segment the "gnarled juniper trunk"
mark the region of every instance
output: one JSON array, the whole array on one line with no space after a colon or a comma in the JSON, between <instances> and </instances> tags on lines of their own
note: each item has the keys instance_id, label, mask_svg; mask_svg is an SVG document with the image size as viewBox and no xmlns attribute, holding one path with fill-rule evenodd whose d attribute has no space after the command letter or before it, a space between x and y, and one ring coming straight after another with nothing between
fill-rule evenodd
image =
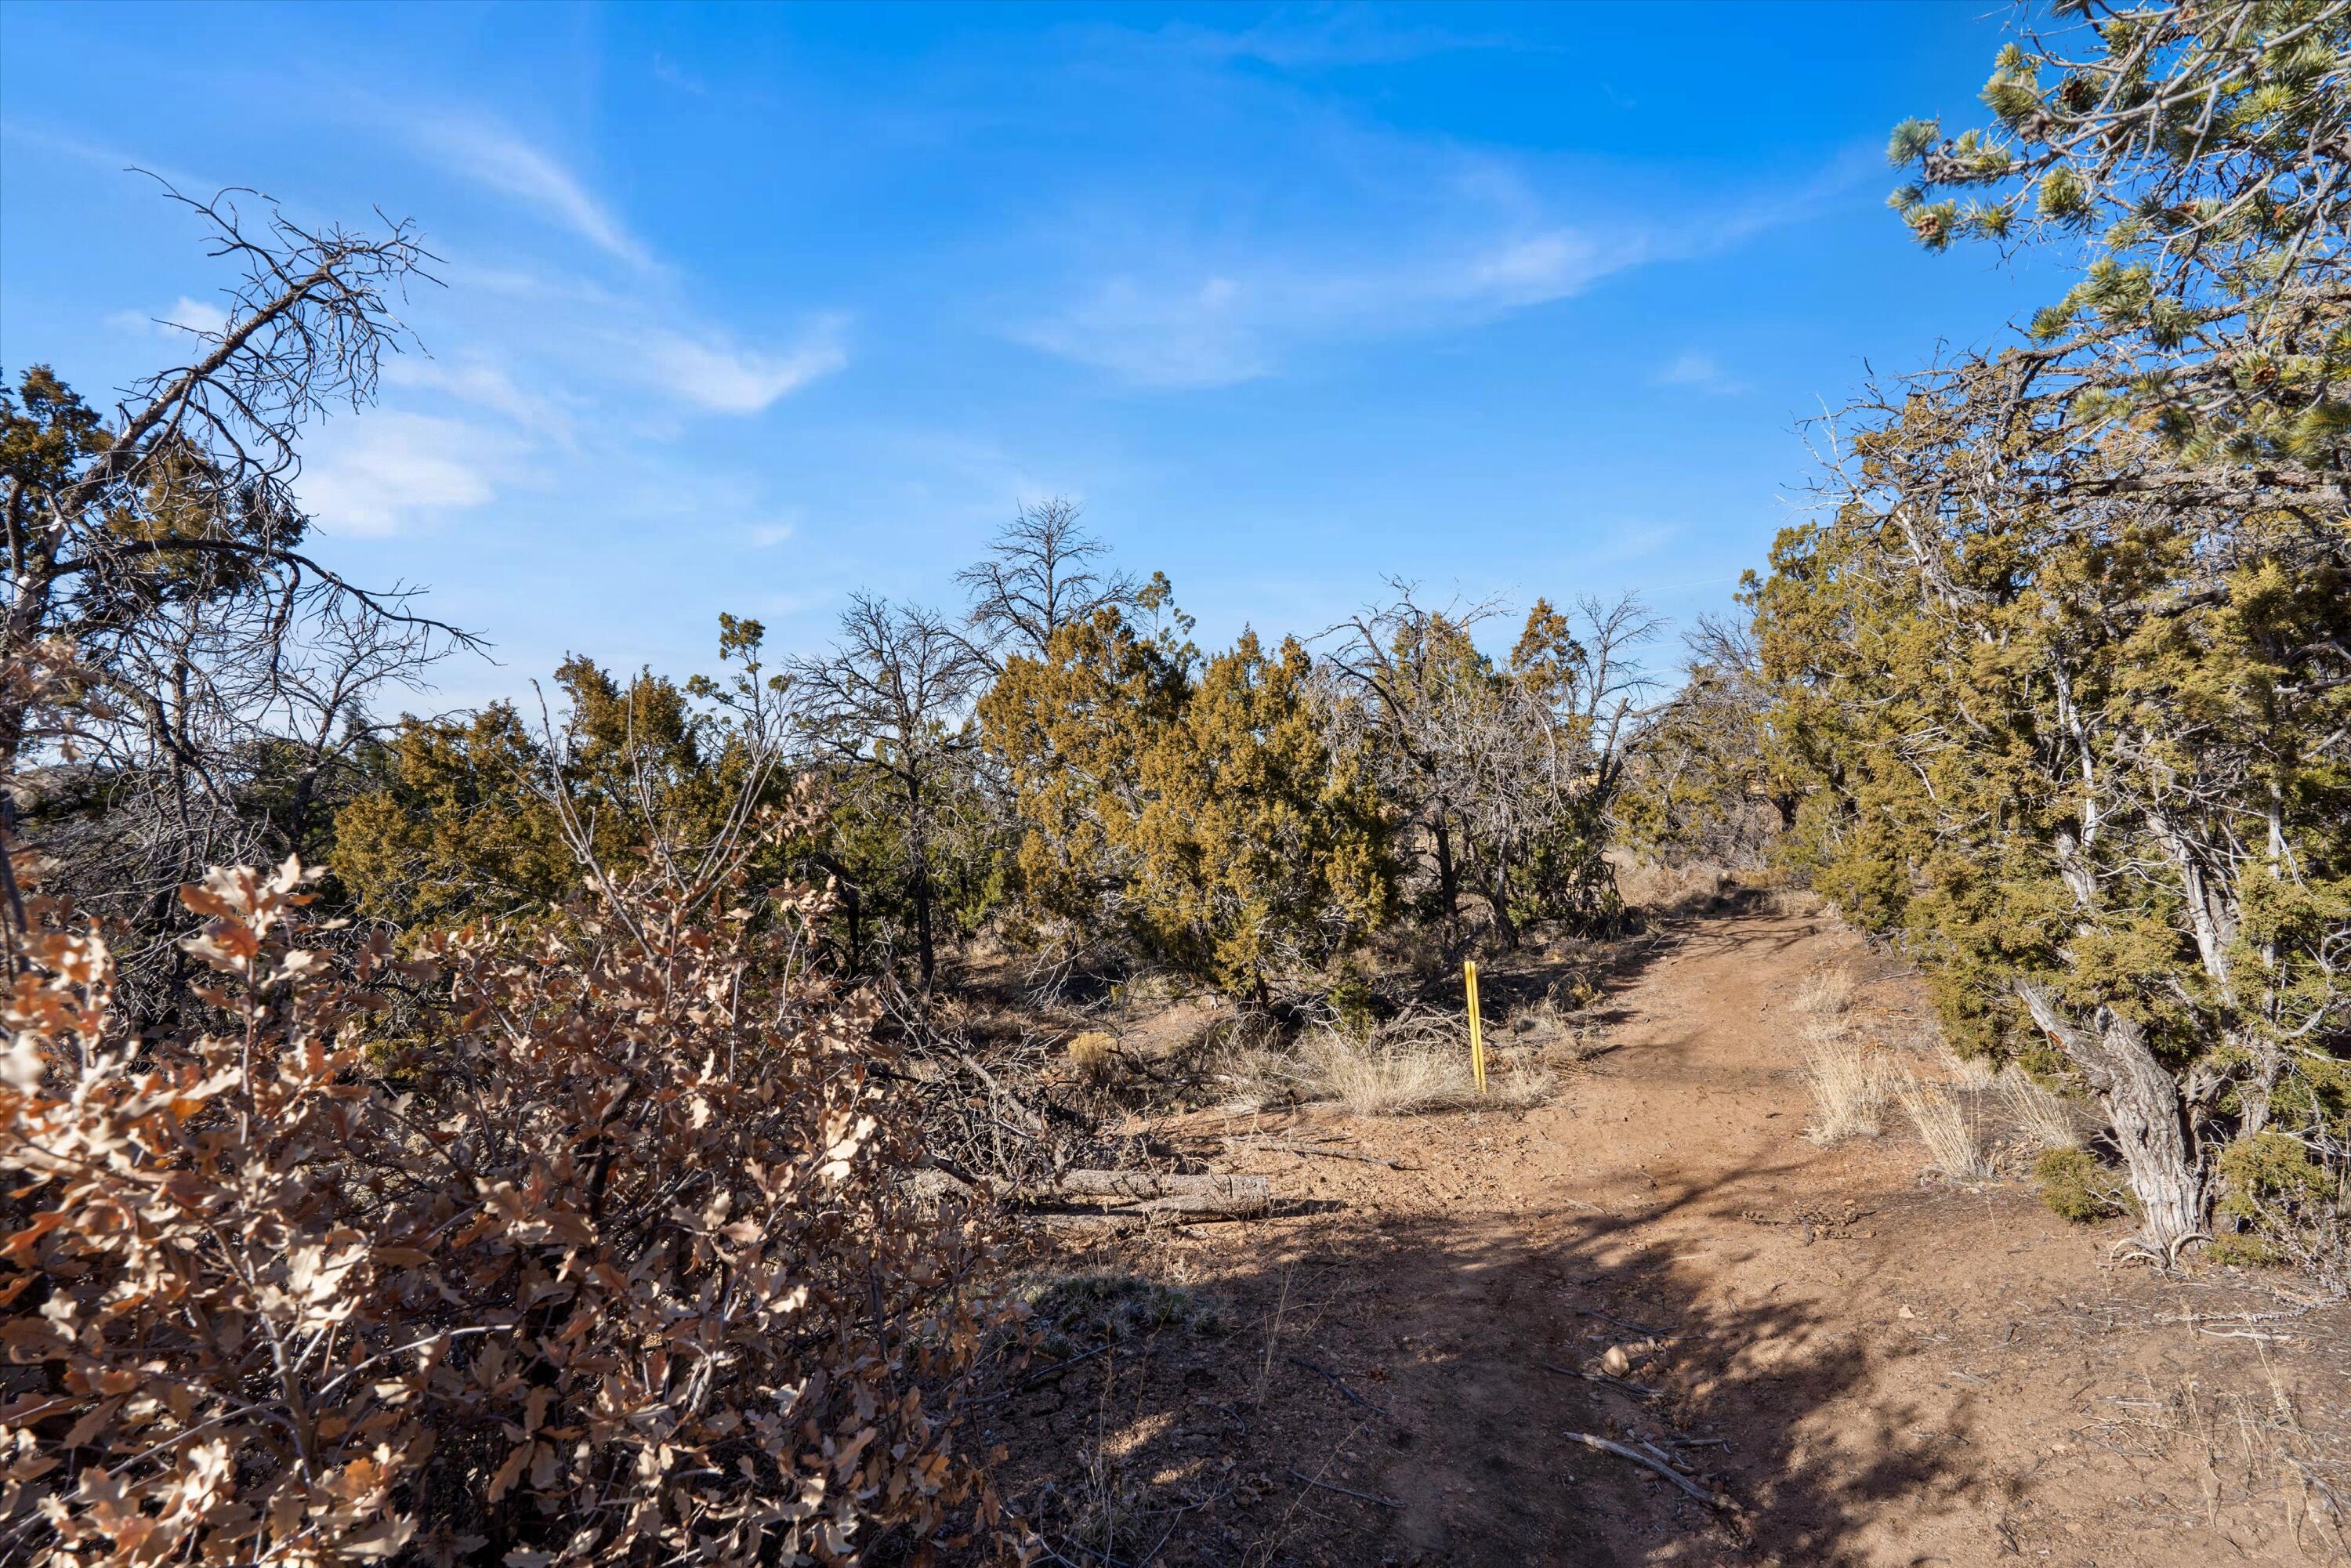
<instances>
[{"instance_id":1,"label":"gnarled juniper trunk","mask_svg":"<svg viewBox=\"0 0 2351 1568\"><path fill-rule=\"evenodd\" d=\"M2137 1023L2105 1008L2096 1009L2093 1028L2085 1029L2067 1018L2046 990L2032 981L2019 979L2014 988L2036 1022L2085 1076L2105 1112L2142 1212L2141 1241L2167 1264L2190 1241L2205 1234L2209 1188L2178 1078L2157 1060Z\"/></svg>"}]
</instances>

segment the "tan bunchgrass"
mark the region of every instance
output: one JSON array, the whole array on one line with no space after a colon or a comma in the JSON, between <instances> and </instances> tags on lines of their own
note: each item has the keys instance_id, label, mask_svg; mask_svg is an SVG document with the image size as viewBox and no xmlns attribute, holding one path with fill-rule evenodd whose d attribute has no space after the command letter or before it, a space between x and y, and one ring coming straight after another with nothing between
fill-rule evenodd
<instances>
[{"instance_id":1,"label":"tan bunchgrass","mask_svg":"<svg viewBox=\"0 0 2351 1568\"><path fill-rule=\"evenodd\" d=\"M1990 1091L1998 1080L1998 1068L1989 1058L1979 1055L1965 1055L1947 1048L1940 1053L1951 1082L1961 1090L1980 1092Z\"/></svg>"},{"instance_id":2,"label":"tan bunchgrass","mask_svg":"<svg viewBox=\"0 0 2351 1568\"><path fill-rule=\"evenodd\" d=\"M1889 1074L1884 1054L1866 1042L1833 1038L1819 1040L1806 1054L1802 1072L1814 1100L1815 1111L1804 1132L1807 1139L1825 1145L1850 1137L1876 1137L1882 1133L1884 1113L1889 1096Z\"/></svg>"},{"instance_id":3,"label":"tan bunchgrass","mask_svg":"<svg viewBox=\"0 0 2351 1568\"><path fill-rule=\"evenodd\" d=\"M1514 1046L1521 1045L1535 1052L1570 1062L1582 1062L1599 1053L1604 1044L1597 1031L1579 1026L1571 1016L1579 1008L1562 1008L1557 999L1548 997L1511 1015L1509 1021Z\"/></svg>"},{"instance_id":4,"label":"tan bunchgrass","mask_svg":"<svg viewBox=\"0 0 2351 1568\"><path fill-rule=\"evenodd\" d=\"M1535 1104L1549 1096L1555 1076L1529 1052L1502 1047L1489 1040L1488 1090L1480 1095L1472 1077L1465 1021L1444 1014L1410 1014L1379 1024L1368 1040L1358 1040L1334 1030L1315 1030L1301 1040L1290 1070L1301 1098L1335 1100L1355 1116L1382 1116L1463 1108L1515 1109Z\"/></svg>"},{"instance_id":5,"label":"tan bunchgrass","mask_svg":"<svg viewBox=\"0 0 2351 1568\"><path fill-rule=\"evenodd\" d=\"M1999 1095L2024 1140L2038 1150L2081 1148L2085 1141L2085 1116L2075 1103L2042 1087L2012 1065L1998 1077Z\"/></svg>"},{"instance_id":6,"label":"tan bunchgrass","mask_svg":"<svg viewBox=\"0 0 2351 1568\"><path fill-rule=\"evenodd\" d=\"M1988 1179L1994 1174L1985 1148L1977 1112L1943 1084L1920 1080L1906 1067L1893 1077L1893 1090L1927 1149L1932 1167L1954 1181L1973 1182Z\"/></svg>"},{"instance_id":7,"label":"tan bunchgrass","mask_svg":"<svg viewBox=\"0 0 2351 1568\"><path fill-rule=\"evenodd\" d=\"M1809 976L1800 988L1792 1006L1804 1018L1806 1031L1817 1040L1834 1039L1844 1033L1848 1027L1847 1016L1855 1000L1855 984L1851 970L1841 965L1824 967Z\"/></svg>"}]
</instances>

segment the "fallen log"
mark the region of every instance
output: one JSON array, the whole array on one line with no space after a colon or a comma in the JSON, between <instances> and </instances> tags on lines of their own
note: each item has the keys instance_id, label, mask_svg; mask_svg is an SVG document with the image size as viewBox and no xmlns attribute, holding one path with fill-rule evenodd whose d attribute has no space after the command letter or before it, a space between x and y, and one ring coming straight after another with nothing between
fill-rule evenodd
<instances>
[{"instance_id":1,"label":"fallen log","mask_svg":"<svg viewBox=\"0 0 2351 1568\"><path fill-rule=\"evenodd\" d=\"M1228 1136L1221 1140L1228 1150L1268 1150L1301 1155L1340 1159L1380 1166L1395 1170L1410 1169L1401 1161L1322 1143L1313 1144L1263 1138Z\"/></svg>"},{"instance_id":2,"label":"fallen log","mask_svg":"<svg viewBox=\"0 0 2351 1568\"><path fill-rule=\"evenodd\" d=\"M1186 1211L1262 1210L1270 1202L1270 1179L1261 1176L1211 1174L1174 1174L1128 1170L1080 1170L1062 1171L1044 1184L1019 1189L1015 1196L1022 1201L1050 1201L1073 1198L1155 1200Z\"/></svg>"},{"instance_id":3,"label":"fallen log","mask_svg":"<svg viewBox=\"0 0 2351 1568\"><path fill-rule=\"evenodd\" d=\"M1046 1181L996 1189L995 1197L1023 1208L1077 1204L1094 1206L1082 1212L1036 1216L1055 1223L1140 1223L1152 1218L1240 1218L1262 1214L1272 1201L1269 1177L1241 1175L1154 1173L1146 1171L1081 1169L1062 1172ZM913 1174L908 1184L918 1195L934 1197L952 1193L978 1196L984 1190L975 1182L934 1165Z\"/></svg>"}]
</instances>

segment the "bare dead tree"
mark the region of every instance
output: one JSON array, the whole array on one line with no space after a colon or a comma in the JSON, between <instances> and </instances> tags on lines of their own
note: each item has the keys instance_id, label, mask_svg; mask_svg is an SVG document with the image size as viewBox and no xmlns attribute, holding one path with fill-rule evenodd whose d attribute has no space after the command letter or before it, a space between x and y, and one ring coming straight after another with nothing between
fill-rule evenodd
<instances>
[{"instance_id":1,"label":"bare dead tree","mask_svg":"<svg viewBox=\"0 0 2351 1568\"><path fill-rule=\"evenodd\" d=\"M414 690L436 657L477 640L420 612L413 588L369 589L350 582L303 549L310 522L295 494L302 431L335 407L360 408L374 396L381 357L410 340L392 308L432 260L406 221L369 233L298 225L265 195L236 190L200 201L164 188L205 225L210 254L235 270L220 328L181 328L189 353L126 390L111 421L90 410L44 366L26 371L16 393L0 392L9 454L0 478L6 580L0 602L0 665L19 666L48 646L67 650L79 715L74 789L57 791L43 775L60 761L28 727L29 706L0 688L0 777L12 784L0 809L44 805L22 835L53 886L128 926L122 973L136 1014L165 1004L143 993L176 963L174 889L213 864L283 858L314 832L338 774L374 731L369 699L391 689Z\"/></svg>"},{"instance_id":2,"label":"bare dead tree","mask_svg":"<svg viewBox=\"0 0 2351 1568\"><path fill-rule=\"evenodd\" d=\"M1080 507L1063 497L1023 507L992 543L987 558L956 573L971 598L966 622L974 653L995 671L1007 649L1042 657L1056 630L1088 620L1103 608L1124 608L1136 603L1142 588L1128 573L1105 570L1098 564L1109 547L1081 526Z\"/></svg>"},{"instance_id":3,"label":"bare dead tree","mask_svg":"<svg viewBox=\"0 0 2351 1568\"><path fill-rule=\"evenodd\" d=\"M1458 931L1459 895L1466 888L1486 904L1493 930L1505 945L1516 945L1524 915L1599 920L1609 916L1614 887L1603 856L1641 705L1654 684L1637 660L1637 650L1655 636L1661 622L1631 595L1611 603L1585 598L1569 618L1539 602L1512 661L1501 666L1476 647L1474 630L1502 612L1496 600L1426 606L1409 583L1395 582L1394 600L1341 622L1325 634L1338 643L1329 663L1367 737L1386 791L1408 804L1409 847L1426 858L1439 918Z\"/></svg>"},{"instance_id":4,"label":"bare dead tree","mask_svg":"<svg viewBox=\"0 0 2351 1568\"><path fill-rule=\"evenodd\" d=\"M792 685L799 724L815 748L841 764L850 783L880 791L901 834L904 891L913 912L922 988L927 993L935 973L935 857L952 779L976 743L967 722L969 703L987 674L980 656L952 623L934 611L860 592L852 597L830 653L797 663Z\"/></svg>"},{"instance_id":5,"label":"bare dead tree","mask_svg":"<svg viewBox=\"0 0 2351 1568\"><path fill-rule=\"evenodd\" d=\"M1583 659L1564 706L1579 729L1592 772L1592 786L1598 808L1605 811L1620 791L1632 742L1644 709L1658 683L1640 660L1639 651L1654 641L1667 622L1629 591L1612 601L1587 595L1578 600L1575 618Z\"/></svg>"},{"instance_id":6,"label":"bare dead tree","mask_svg":"<svg viewBox=\"0 0 2351 1568\"><path fill-rule=\"evenodd\" d=\"M63 632L84 644L84 659L103 679L108 642L135 637L158 601L233 595L273 600L278 608L267 629L281 632L304 613L346 608L463 643L465 635L415 612L410 590L366 591L300 550L309 520L293 494L301 429L336 404L356 409L373 399L381 357L409 339L392 304L432 260L405 220L375 234L301 227L256 193L229 191L203 202L166 189L167 196L195 212L209 232L210 253L238 269L220 329L182 328L193 353L129 389L111 426L83 419L70 399L47 412L65 460L12 465L0 495L9 581L0 617L0 659L19 656L42 636ZM15 768L23 714L0 708L0 771ZM238 208L240 195L265 209L256 225Z\"/></svg>"},{"instance_id":7,"label":"bare dead tree","mask_svg":"<svg viewBox=\"0 0 2351 1568\"><path fill-rule=\"evenodd\" d=\"M1421 603L1415 582L1390 579L1391 601L1367 608L1328 629L1317 640L1334 643L1328 665L1363 704L1362 716L1381 740L1373 752L1390 797L1409 803L1407 831L1424 841L1440 915L1449 927L1458 925L1461 872L1459 771L1449 759L1458 727L1447 717L1447 688L1462 679L1462 665L1478 658L1472 639L1475 628L1502 612L1499 600L1452 601L1440 607Z\"/></svg>"}]
</instances>

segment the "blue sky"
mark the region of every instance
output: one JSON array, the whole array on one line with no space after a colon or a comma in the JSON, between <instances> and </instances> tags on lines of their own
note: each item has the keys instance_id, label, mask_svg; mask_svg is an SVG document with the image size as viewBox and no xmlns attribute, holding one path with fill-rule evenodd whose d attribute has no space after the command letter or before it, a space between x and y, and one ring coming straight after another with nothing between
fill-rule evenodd
<instances>
[{"instance_id":1,"label":"blue sky","mask_svg":"<svg viewBox=\"0 0 2351 1568\"><path fill-rule=\"evenodd\" d=\"M1971 123L2005 15L1975 0L1894 5L1208 7L45 6L18 0L0 13L0 368L47 361L96 402L170 352L156 319L203 320L221 282L186 215L123 168L137 163L193 190L256 185L306 220L412 215L444 261L404 311L427 350L392 366L379 406L312 431L302 486L328 559L363 580L426 582L438 612L492 638L499 662L445 667L439 702L517 691L570 651L679 674L710 666L720 610L758 616L784 648L813 645L853 587L949 602L953 574L1023 500L1070 495L1131 569L1166 570L1206 639L1322 628L1396 577L1518 601L1635 588L1677 619L1720 605L1793 508L1811 464L1798 423L1842 399L1865 371L1919 364L1943 341L1984 342L2051 286L1982 252L1924 256L1885 208L1886 131L1911 114Z\"/></svg>"}]
</instances>

